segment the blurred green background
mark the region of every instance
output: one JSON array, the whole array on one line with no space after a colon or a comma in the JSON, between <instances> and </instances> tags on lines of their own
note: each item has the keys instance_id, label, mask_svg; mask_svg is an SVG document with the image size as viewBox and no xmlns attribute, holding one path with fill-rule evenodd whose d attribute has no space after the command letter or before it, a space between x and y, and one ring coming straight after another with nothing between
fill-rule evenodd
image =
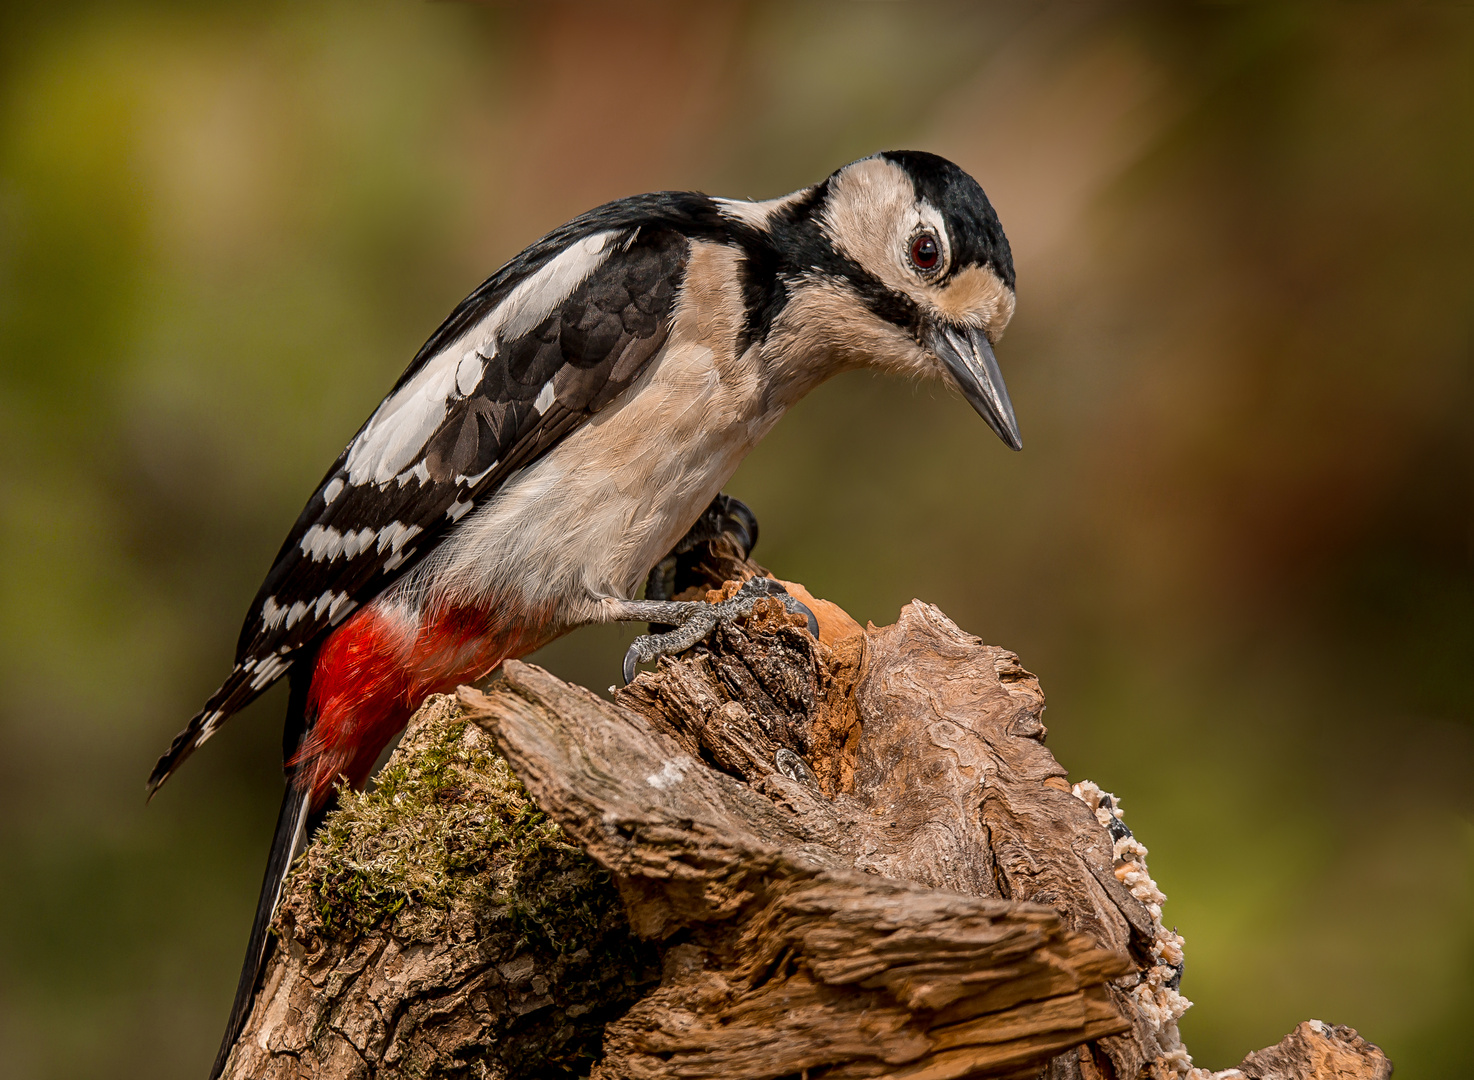
<instances>
[{"instance_id":1,"label":"blurred green background","mask_svg":"<svg viewBox=\"0 0 1474 1080\"><path fill-rule=\"evenodd\" d=\"M1465 6L803 3L453 5L360 3L54 3L7 6L0 15L0 993L0 1077L201 1077L225 1020L279 795L280 689L238 718L145 809L142 783L156 755L227 671L243 610L313 483L443 315L494 267L558 222L612 197L663 187L771 198L880 148L926 148L954 158L984 183L1014 244L1019 311L1000 352L1028 447L1010 455L959 398L858 373L803 402L743 467L731 487L762 519L761 561L879 624L915 595L938 603L964 627L1018 651L1049 693L1050 745L1066 767L1121 794L1187 945L1185 1037L1199 1064L1222 1069L1310 1017L1358 1026L1411 1078L1463 1076L1474 1017L1474 494L1474 12ZM541 654L558 673L605 687L630 631L582 631Z\"/></svg>"}]
</instances>

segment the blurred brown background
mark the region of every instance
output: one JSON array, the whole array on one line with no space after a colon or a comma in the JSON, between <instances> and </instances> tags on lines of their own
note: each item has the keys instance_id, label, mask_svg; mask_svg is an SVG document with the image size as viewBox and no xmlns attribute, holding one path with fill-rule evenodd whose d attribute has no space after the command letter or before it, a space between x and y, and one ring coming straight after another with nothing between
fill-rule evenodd
<instances>
[{"instance_id":1,"label":"blurred brown background","mask_svg":"<svg viewBox=\"0 0 1474 1080\"><path fill-rule=\"evenodd\" d=\"M1025 433L1025 453L1010 455L959 398L855 374L823 388L785 420L730 485L761 517L760 560L880 624L914 595L937 602L966 628L1018 651L1050 693L1050 744L1068 768L1120 793L1187 944L1185 1037L1199 1064L1223 1068L1310 1016L1355 1026L1388 1050L1403 1078L1463 1076L1474 1009L1474 515L1471 504L1474 319L1474 10L1444 6L848 3L565 4L139 3L11 5L0 14L0 1002L0 1077L202 1076L225 1020L278 798L281 690L246 712L145 809L142 783L154 758L227 670L240 616L312 484L443 315L487 273L547 229L600 201L660 187L770 198L881 148L928 148L961 162L990 193L1017 253L1019 312L999 352ZM542 654L554 670L598 687L613 681L629 630L577 633Z\"/></svg>"}]
</instances>

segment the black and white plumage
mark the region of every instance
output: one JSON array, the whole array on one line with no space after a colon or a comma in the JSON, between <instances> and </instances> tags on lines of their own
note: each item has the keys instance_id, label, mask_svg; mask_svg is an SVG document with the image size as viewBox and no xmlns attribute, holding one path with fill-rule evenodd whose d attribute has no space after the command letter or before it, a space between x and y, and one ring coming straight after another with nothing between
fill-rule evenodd
<instances>
[{"instance_id":1,"label":"black and white plumage","mask_svg":"<svg viewBox=\"0 0 1474 1080\"><path fill-rule=\"evenodd\" d=\"M243 623L232 674L161 759L149 781L152 791L228 717L245 706L288 671L299 652L410 569L451 528L514 473L611 401L629 385L663 344L686 253L685 237L657 211L684 224L673 199L649 196L601 208L563 227L523 252L463 301L421 349L395 386L324 477L284 542Z\"/></svg>"},{"instance_id":2,"label":"black and white plumage","mask_svg":"<svg viewBox=\"0 0 1474 1080\"><path fill-rule=\"evenodd\" d=\"M288 790L237 1001L216 1075L246 1015L282 875L340 774L357 785L424 695L472 679L580 624L617 620L685 622L682 605L635 599L647 574L699 518L748 452L802 394L834 374L858 366L951 381L1010 446L1019 447L1018 428L991 348L1012 315L1014 275L1008 242L980 186L957 166L931 154L880 154L845 167L818 185L766 203L748 203L674 191L618 200L571 221L515 257L454 310L330 469L285 541L244 621L234 671L161 759L149 782L152 791L222 722L289 671L295 687L288 723Z\"/></svg>"}]
</instances>

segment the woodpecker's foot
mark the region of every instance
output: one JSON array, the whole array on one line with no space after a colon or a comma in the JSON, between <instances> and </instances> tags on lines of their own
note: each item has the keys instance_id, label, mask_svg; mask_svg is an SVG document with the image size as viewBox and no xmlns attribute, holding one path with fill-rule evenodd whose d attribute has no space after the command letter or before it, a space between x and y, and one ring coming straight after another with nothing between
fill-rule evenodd
<instances>
[{"instance_id":1,"label":"woodpecker's foot","mask_svg":"<svg viewBox=\"0 0 1474 1080\"><path fill-rule=\"evenodd\" d=\"M702 641L720 624L750 615L757 601L769 597L781 599L786 611L806 616L810 634L818 638L818 625L814 614L802 603L788 594L781 584L769 578L753 577L731 599L712 604L699 601L648 600L625 602L618 618L675 626L673 630L664 633L641 635L631 644L623 660L623 677L626 684L633 680L638 664L681 653Z\"/></svg>"},{"instance_id":2,"label":"woodpecker's foot","mask_svg":"<svg viewBox=\"0 0 1474 1080\"><path fill-rule=\"evenodd\" d=\"M697 521L678 543L649 573L645 590L645 600L670 600L692 585L704 583L700 565L705 546L725 535L736 541L744 559L750 556L758 540L758 523L752 511L741 500L719 493ZM654 634L671 629L670 625L653 624L650 632Z\"/></svg>"}]
</instances>

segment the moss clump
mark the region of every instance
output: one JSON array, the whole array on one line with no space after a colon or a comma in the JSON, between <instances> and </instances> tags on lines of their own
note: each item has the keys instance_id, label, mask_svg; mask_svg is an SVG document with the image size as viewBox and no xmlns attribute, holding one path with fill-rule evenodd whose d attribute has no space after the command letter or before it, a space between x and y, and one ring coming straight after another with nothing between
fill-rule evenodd
<instances>
[{"instance_id":1,"label":"moss clump","mask_svg":"<svg viewBox=\"0 0 1474 1080\"><path fill-rule=\"evenodd\" d=\"M427 701L391 759L368 791L339 790L339 807L330 814L288 887L296 901L310 896L310 905L296 905L297 930L332 936L351 935L393 917L396 937L425 939L441 932L448 916L467 914L478 920L513 921L519 947L538 936L559 952L576 950L605 917L614 893L608 878L533 801L488 737L463 718L454 697L440 696Z\"/></svg>"},{"instance_id":2,"label":"moss clump","mask_svg":"<svg viewBox=\"0 0 1474 1080\"><path fill-rule=\"evenodd\" d=\"M441 697L429 701L369 791L339 790L339 807L330 814L292 884L293 893L311 895L311 930L330 935L360 931L397 915L397 932L413 938L437 933L448 914L485 914L500 908L519 910L529 905L518 887L532 873L536 877L548 861L584 858L539 808L485 735L462 719L453 698Z\"/></svg>"},{"instance_id":3,"label":"moss clump","mask_svg":"<svg viewBox=\"0 0 1474 1080\"><path fill-rule=\"evenodd\" d=\"M632 937L613 881L535 803L485 733L465 720L454 697L440 696L425 703L369 792L345 790L288 883L276 928L321 972L342 970L349 981L372 986L377 1005L396 1018L390 1033L400 1064L383 1076L469 1076L544 1077L584 1075L597 1054L604 1021L622 1013L660 974L654 949ZM332 1039L339 1003L352 996L337 977L324 980L320 1039ZM436 958L406 983L402 981L404 956ZM392 956L398 974L376 974L377 956Z\"/></svg>"}]
</instances>

